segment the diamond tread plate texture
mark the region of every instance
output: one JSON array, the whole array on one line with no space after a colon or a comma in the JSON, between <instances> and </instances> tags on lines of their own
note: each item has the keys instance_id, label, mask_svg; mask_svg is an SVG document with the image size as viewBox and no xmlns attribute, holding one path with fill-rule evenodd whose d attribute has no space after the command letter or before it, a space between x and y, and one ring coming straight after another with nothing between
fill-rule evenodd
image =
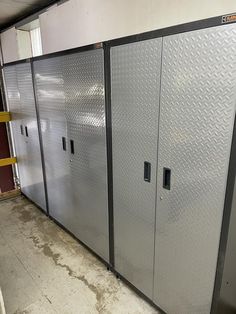
<instances>
[{"instance_id":1,"label":"diamond tread plate texture","mask_svg":"<svg viewBox=\"0 0 236 314\"><path fill-rule=\"evenodd\" d=\"M103 59L103 50L96 50L53 58L33 62L36 76L36 85L46 167L46 171L49 199L49 211L51 215L99 255L108 261L108 250L109 246L108 229L107 178L106 136L105 129L105 113ZM75 155L70 155L70 140L74 141ZM62 151L62 137L66 137L67 151Z\"/></svg>"},{"instance_id":2,"label":"diamond tread plate texture","mask_svg":"<svg viewBox=\"0 0 236 314\"><path fill-rule=\"evenodd\" d=\"M67 143L67 151L63 151L62 146L62 137L67 138L67 129L65 113L65 105L64 82L62 75L62 57L57 57L36 61L34 62L35 82L37 98L37 104L39 112L42 137L44 157L46 170L46 176L48 195L49 211L50 215L62 224L66 226L67 218L68 199L70 198L70 173L68 151L68 140Z\"/></svg>"},{"instance_id":3,"label":"diamond tread plate texture","mask_svg":"<svg viewBox=\"0 0 236 314\"><path fill-rule=\"evenodd\" d=\"M8 109L11 113L12 119L10 123L11 130L13 137L13 141L15 154L18 158L17 163L17 167L19 174L20 184L21 182L21 177L25 177L26 172L24 158L20 157L24 155L25 147L25 142L24 138L21 134L20 127L23 123L23 117L21 111L20 95L19 94L17 78L16 69L15 64L10 66L4 67L4 79L5 83Z\"/></svg>"},{"instance_id":4,"label":"diamond tread plate texture","mask_svg":"<svg viewBox=\"0 0 236 314\"><path fill-rule=\"evenodd\" d=\"M71 204L69 216L69 226L73 233L82 241L107 261L109 260L108 208L107 189L107 164L106 141L105 110L104 79L104 62L103 49L93 50L64 56L63 63L63 73L65 93L66 113L68 132L68 141L73 139L75 153L70 156L71 183L73 187L71 198Z\"/></svg>"},{"instance_id":5,"label":"diamond tread plate texture","mask_svg":"<svg viewBox=\"0 0 236 314\"><path fill-rule=\"evenodd\" d=\"M28 197L43 209L46 210L46 205L44 185L40 147L37 120L33 87L32 80L31 67L30 63L25 63L16 65L16 70L21 107L22 117L22 125L27 126L28 132L28 137L24 136L25 142L25 146L24 155L19 156L25 160L26 170L27 170L23 178L21 175L21 188L24 194Z\"/></svg>"},{"instance_id":6,"label":"diamond tread plate texture","mask_svg":"<svg viewBox=\"0 0 236 314\"><path fill-rule=\"evenodd\" d=\"M115 252L115 268L134 285L148 296L152 297L154 246L155 203L156 187L156 163L158 128L159 98L161 53L162 39L155 39L111 48L111 91L113 154L113 180L114 202L114 230ZM151 183L144 181L144 161L151 162Z\"/></svg>"},{"instance_id":7,"label":"diamond tread plate texture","mask_svg":"<svg viewBox=\"0 0 236 314\"><path fill-rule=\"evenodd\" d=\"M163 64L160 121L158 169L156 229L156 249L154 295L154 301L169 314L205 314L210 313L210 309L214 283L222 218L228 166L235 110L236 74L236 24L230 25L217 27L175 35L164 38L163 55ZM162 185L163 167L172 168L171 191L163 190Z\"/></svg>"},{"instance_id":8,"label":"diamond tread plate texture","mask_svg":"<svg viewBox=\"0 0 236 314\"><path fill-rule=\"evenodd\" d=\"M3 68L6 86L7 97L9 110L11 111L12 117L11 125L14 142L15 151L17 158L17 164L22 192L42 208L46 209L45 196L40 150L38 132L32 81L31 68L29 63L14 65ZM24 131L24 135L21 134L21 124L23 127L28 126L29 139L25 135L25 128Z\"/></svg>"}]
</instances>

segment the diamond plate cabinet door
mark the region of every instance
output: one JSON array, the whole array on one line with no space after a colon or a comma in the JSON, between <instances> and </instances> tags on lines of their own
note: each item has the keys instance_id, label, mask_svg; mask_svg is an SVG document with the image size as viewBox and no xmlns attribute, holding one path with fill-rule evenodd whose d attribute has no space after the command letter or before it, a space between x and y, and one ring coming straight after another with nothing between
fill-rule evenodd
<instances>
[{"instance_id":1,"label":"diamond plate cabinet door","mask_svg":"<svg viewBox=\"0 0 236 314\"><path fill-rule=\"evenodd\" d=\"M21 173L21 188L23 193L39 206L46 211L45 187L44 184L42 165L40 146L39 139L39 133L37 121L35 102L32 78L31 68L31 64L27 62L27 63L16 64L16 70L19 94L20 98L22 117L22 124L24 135L24 139L25 143L24 148L23 157L25 161L25 172L23 176Z\"/></svg>"},{"instance_id":2,"label":"diamond plate cabinet door","mask_svg":"<svg viewBox=\"0 0 236 314\"><path fill-rule=\"evenodd\" d=\"M67 129L65 111L65 106L64 83L62 75L62 67L63 57L59 57L46 59L33 62L34 67L36 94L41 127L42 141L46 172L46 177L48 196L48 200L49 214L60 223L65 226L67 225L67 208L71 205L69 204L71 187L70 184L70 174L67 137Z\"/></svg>"},{"instance_id":3,"label":"diamond plate cabinet door","mask_svg":"<svg viewBox=\"0 0 236 314\"><path fill-rule=\"evenodd\" d=\"M236 68L236 24L216 27L170 36L163 39L163 59L162 74L158 166L156 222L155 271L154 290L154 302L169 314L206 314L210 313L216 268L221 227L233 126L233 122L235 114ZM164 189L163 180L170 181L170 189ZM169 178L163 168L170 168Z\"/></svg>"},{"instance_id":4,"label":"diamond plate cabinet door","mask_svg":"<svg viewBox=\"0 0 236 314\"><path fill-rule=\"evenodd\" d=\"M162 38L124 45L111 47L111 100L112 120L113 164L114 220L114 234L115 268L119 273L145 294L152 298L154 247L154 235L155 213L157 143L158 133L159 97Z\"/></svg>"},{"instance_id":5,"label":"diamond plate cabinet door","mask_svg":"<svg viewBox=\"0 0 236 314\"><path fill-rule=\"evenodd\" d=\"M71 204L67 211L67 227L72 233L106 261L109 261L108 207L107 164L106 139L105 110L104 79L104 62L103 49L96 49L64 56L63 69L63 74L65 93L66 114L68 133L68 148L70 156L70 178L72 186L71 193Z\"/></svg>"},{"instance_id":6,"label":"diamond plate cabinet door","mask_svg":"<svg viewBox=\"0 0 236 314\"><path fill-rule=\"evenodd\" d=\"M17 157L17 173L19 177L20 184L24 192L24 187L26 186L26 182L24 180L27 176L27 165L26 146L25 139L23 131L24 120L24 116L22 112L22 108L20 100L20 95L18 86L16 65L9 66L4 66L4 78L6 90L6 94L7 102L8 109L11 113L12 120L10 121L10 125L13 138L14 152Z\"/></svg>"}]
</instances>

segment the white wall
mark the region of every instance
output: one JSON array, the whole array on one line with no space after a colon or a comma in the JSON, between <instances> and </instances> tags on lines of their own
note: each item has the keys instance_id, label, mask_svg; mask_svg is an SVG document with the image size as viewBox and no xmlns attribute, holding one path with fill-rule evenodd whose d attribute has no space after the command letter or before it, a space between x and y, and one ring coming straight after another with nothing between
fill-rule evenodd
<instances>
[{"instance_id":1,"label":"white wall","mask_svg":"<svg viewBox=\"0 0 236 314\"><path fill-rule=\"evenodd\" d=\"M40 22L43 50L43 54L62 50L94 43L120 37L179 24L229 13L236 11L236 0L134 0L70 0L56 7L55 5L46 12L40 15ZM12 28L1 34L2 46L4 62L8 62L18 60L20 56L18 52L16 30Z\"/></svg>"},{"instance_id":2,"label":"white wall","mask_svg":"<svg viewBox=\"0 0 236 314\"><path fill-rule=\"evenodd\" d=\"M17 35L16 29L14 27L2 33L1 34L1 42L3 59L4 63L10 62L13 61L18 60L19 56L18 54Z\"/></svg>"},{"instance_id":3,"label":"white wall","mask_svg":"<svg viewBox=\"0 0 236 314\"><path fill-rule=\"evenodd\" d=\"M28 31L21 30L17 30L17 35L18 51L19 59L23 59L28 58L32 56L31 41L30 36L30 32Z\"/></svg>"},{"instance_id":4,"label":"white wall","mask_svg":"<svg viewBox=\"0 0 236 314\"><path fill-rule=\"evenodd\" d=\"M48 53L61 50L93 43L151 30L179 24L234 12L236 11L236 0L128 0L71 0L59 6L51 9L40 16L40 23L43 49L43 53Z\"/></svg>"}]
</instances>

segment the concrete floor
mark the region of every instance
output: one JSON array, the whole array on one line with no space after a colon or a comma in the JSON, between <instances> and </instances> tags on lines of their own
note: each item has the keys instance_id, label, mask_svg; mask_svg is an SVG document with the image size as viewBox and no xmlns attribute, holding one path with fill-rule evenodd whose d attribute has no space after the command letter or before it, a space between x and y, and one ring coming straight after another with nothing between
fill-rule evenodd
<instances>
[{"instance_id":1,"label":"concrete floor","mask_svg":"<svg viewBox=\"0 0 236 314\"><path fill-rule=\"evenodd\" d=\"M110 272L106 268L101 262L69 235L48 218L36 207L23 196L18 197L0 202L0 285L3 293L7 314L27 314L31 313L38 314L56 313L67 314L120 313L130 314L159 313L138 296Z\"/></svg>"}]
</instances>

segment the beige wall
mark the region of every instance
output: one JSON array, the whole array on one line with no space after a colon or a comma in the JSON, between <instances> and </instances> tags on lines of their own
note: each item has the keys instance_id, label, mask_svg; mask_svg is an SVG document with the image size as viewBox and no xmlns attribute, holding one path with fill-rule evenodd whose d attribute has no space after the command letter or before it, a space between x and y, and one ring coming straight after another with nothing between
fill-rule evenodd
<instances>
[{"instance_id":1,"label":"beige wall","mask_svg":"<svg viewBox=\"0 0 236 314\"><path fill-rule=\"evenodd\" d=\"M62 4L51 8L46 12L40 15L40 22L43 50L43 54L80 46L142 32L211 17L230 13L236 11L236 0L133 0L70 0ZM19 58L17 48L17 44L15 31L12 28L1 35L3 48L4 52L5 62L16 60Z\"/></svg>"},{"instance_id":2,"label":"beige wall","mask_svg":"<svg viewBox=\"0 0 236 314\"><path fill-rule=\"evenodd\" d=\"M16 29L14 27L10 29L1 34L1 42L3 59L4 63L10 62L13 61L18 60L19 56L18 54L17 35Z\"/></svg>"},{"instance_id":3,"label":"beige wall","mask_svg":"<svg viewBox=\"0 0 236 314\"><path fill-rule=\"evenodd\" d=\"M70 0L70 1L52 9L40 16L40 23L42 31L42 36L43 52L47 53L70 48L89 44L110 39L143 32L192 21L220 15L236 11L236 0L128 0Z\"/></svg>"},{"instance_id":4,"label":"beige wall","mask_svg":"<svg viewBox=\"0 0 236 314\"><path fill-rule=\"evenodd\" d=\"M23 59L27 58L32 57L31 42L30 35L29 31L19 30L17 30L17 35L18 51L19 59Z\"/></svg>"},{"instance_id":5,"label":"beige wall","mask_svg":"<svg viewBox=\"0 0 236 314\"><path fill-rule=\"evenodd\" d=\"M16 30L14 27L2 33L1 34L1 39L2 51L3 59L4 63L15 61L21 59L28 58L32 56L31 47L30 37L29 32L20 30Z\"/></svg>"}]
</instances>

